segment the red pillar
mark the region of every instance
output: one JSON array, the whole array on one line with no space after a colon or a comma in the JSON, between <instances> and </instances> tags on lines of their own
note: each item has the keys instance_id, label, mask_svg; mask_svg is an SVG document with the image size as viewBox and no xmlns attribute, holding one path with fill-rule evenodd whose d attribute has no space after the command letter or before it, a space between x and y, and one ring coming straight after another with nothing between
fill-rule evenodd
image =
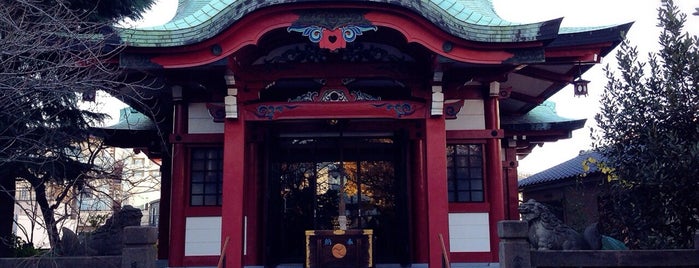
<instances>
[{"instance_id":1,"label":"red pillar","mask_svg":"<svg viewBox=\"0 0 699 268\"><path fill-rule=\"evenodd\" d=\"M507 199L507 220L519 220L518 203L519 200L518 195L518 182L517 171L518 163L516 153L516 146L512 147L508 146L505 150L505 159L503 162L504 177L506 178L507 187L507 191L506 195Z\"/></svg>"},{"instance_id":2,"label":"red pillar","mask_svg":"<svg viewBox=\"0 0 699 268\"><path fill-rule=\"evenodd\" d=\"M414 239L413 246L413 253L414 261L420 263L427 263L429 256L428 251L429 245L426 234L428 234L428 216L427 212L428 208L427 195L427 183L425 167L425 162L427 158L425 157L424 140L420 139L412 142L414 155L412 159L413 182L412 199L414 219L414 225L413 235Z\"/></svg>"},{"instance_id":3,"label":"red pillar","mask_svg":"<svg viewBox=\"0 0 699 268\"><path fill-rule=\"evenodd\" d=\"M506 190L502 171L501 154L501 142L497 135L492 135L494 136L486 141L486 168L488 200L489 200L491 207L489 219L490 221L490 235L491 241L490 248L492 253L491 257L493 261L498 260L498 247L497 222L506 219ZM498 101L499 89L499 82L491 82L490 87L490 93L488 99L485 100L485 125L486 129L492 130L494 134L500 129L499 100Z\"/></svg>"},{"instance_id":4,"label":"red pillar","mask_svg":"<svg viewBox=\"0 0 699 268\"><path fill-rule=\"evenodd\" d=\"M245 254L244 265L258 265L258 254L260 254L260 242L259 235L261 227L259 223L259 191L257 178L258 178L257 169L250 169L244 172L246 177L245 188L246 188L244 197L247 202L244 204L245 208L245 215L247 218L247 234L245 246L247 250L244 250ZM257 166L258 152L258 145L254 144L248 144L248 150L244 152L247 156L245 166L249 167L253 167Z\"/></svg>"},{"instance_id":5,"label":"red pillar","mask_svg":"<svg viewBox=\"0 0 699 268\"><path fill-rule=\"evenodd\" d=\"M222 236L221 243L222 249L227 237L229 241L224 252L225 256L225 267L230 268L238 268L242 267L243 255L244 223L244 188L245 134L245 124L243 116L244 113L240 113L238 119L226 119L224 126L223 194L222 217Z\"/></svg>"},{"instance_id":6,"label":"red pillar","mask_svg":"<svg viewBox=\"0 0 699 268\"><path fill-rule=\"evenodd\" d=\"M183 266L185 235L185 217L184 208L188 205L184 190L186 187L186 176L185 172L186 160L186 152L185 145L177 140L178 136L188 133L187 122L188 113L186 104L180 99L176 99L174 107L174 120L173 133L172 160L171 179L170 226L169 232L170 238L169 245L169 257L168 261L170 266Z\"/></svg>"},{"instance_id":7,"label":"red pillar","mask_svg":"<svg viewBox=\"0 0 699 268\"><path fill-rule=\"evenodd\" d=\"M170 237L170 216L171 202L172 180L172 175L170 171L172 170L172 159L167 157L163 157L160 170L161 172L161 188L159 208L160 213L158 216L158 259L169 259Z\"/></svg>"},{"instance_id":8,"label":"red pillar","mask_svg":"<svg viewBox=\"0 0 699 268\"><path fill-rule=\"evenodd\" d=\"M425 130L425 168L426 188L428 225L427 241L429 245L428 254L429 267L442 267L442 250L439 235L443 235L447 254L449 254L448 203L446 164L446 133L445 122L443 117L426 118Z\"/></svg>"}]
</instances>

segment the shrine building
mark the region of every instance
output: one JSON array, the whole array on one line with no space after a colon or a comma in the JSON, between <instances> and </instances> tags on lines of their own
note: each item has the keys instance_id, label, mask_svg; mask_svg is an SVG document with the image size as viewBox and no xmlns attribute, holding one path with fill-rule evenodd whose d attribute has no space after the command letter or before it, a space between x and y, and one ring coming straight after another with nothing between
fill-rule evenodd
<instances>
[{"instance_id":1,"label":"shrine building","mask_svg":"<svg viewBox=\"0 0 699 268\"><path fill-rule=\"evenodd\" d=\"M578 77L618 45L631 24L604 27L560 28L561 19L525 24L509 22L497 16L490 0L439 0L405 1L384 0L328 1L180 0L176 16L162 26L118 30L125 47L118 62L125 71L153 76L162 89L142 96L142 103L128 103L148 116L147 122L135 124L136 114L108 141L119 146L139 148L162 160L162 191L160 203L159 259L167 260L168 267L213 267L221 261L228 267L441 267L444 258L455 264L498 263L497 221L518 218L517 158L527 155L536 145L570 137L572 131L583 127L585 121L559 117L545 100L571 83L584 84ZM153 113L144 113L147 105Z\"/></svg>"}]
</instances>

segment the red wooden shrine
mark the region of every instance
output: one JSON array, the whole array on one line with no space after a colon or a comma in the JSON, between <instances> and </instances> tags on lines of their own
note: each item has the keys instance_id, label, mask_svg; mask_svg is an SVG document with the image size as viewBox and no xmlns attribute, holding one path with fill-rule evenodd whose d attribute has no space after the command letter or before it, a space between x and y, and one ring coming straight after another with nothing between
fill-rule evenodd
<instances>
[{"instance_id":1,"label":"red wooden shrine","mask_svg":"<svg viewBox=\"0 0 699 268\"><path fill-rule=\"evenodd\" d=\"M182 2L174 19L165 25L141 29L122 29L120 35L127 46L120 56L120 66L132 73L146 73L163 86L156 94L143 97L143 104L157 108L151 116L154 129L114 132L112 144L141 147L163 160L159 258L167 260L169 267L215 266L223 258L226 267L274 267L287 264L302 266L306 257L305 232L311 230L373 230L373 262L377 265L396 264L417 267L441 267L444 253L452 263L492 263L498 261L496 222L517 217L517 159L539 144L569 137L572 130L582 127L584 121L557 117L543 102L597 62L620 42L620 33L629 29L630 24L599 28L560 29L560 19L530 24L510 23L496 16L489 1L216 1Z\"/></svg>"}]
</instances>

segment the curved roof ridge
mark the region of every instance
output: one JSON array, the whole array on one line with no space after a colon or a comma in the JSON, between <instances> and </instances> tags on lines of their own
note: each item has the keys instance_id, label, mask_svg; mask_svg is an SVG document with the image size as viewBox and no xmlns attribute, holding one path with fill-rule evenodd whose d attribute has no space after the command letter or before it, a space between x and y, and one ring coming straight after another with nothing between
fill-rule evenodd
<instances>
[{"instance_id":1,"label":"curved roof ridge","mask_svg":"<svg viewBox=\"0 0 699 268\"><path fill-rule=\"evenodd\" d=\"M606 40L616 40L613 42L617 43L621 42L624 34L627 33L634 22L630 22L619 24L602 26L582 27L561 27L559 36L548 46L550 47L554 47L574 45L582 45L589 44ZM602 55L606 55L610 51L617 45L611 47L602 51Z\"/></svg>"},{"instance_id":2,"label":"curved roof ridge","mask_svg":"<svg viewBox=\"0 0 699 268\"><path fill-rule=\"evenodd\" d=\"M178 0L178 5L175 14L168 22L158 25L128 29L119 29L129 31L130 30L146 32L153 31L167 31L178 30L196 27L206 22L216 16L221 14L224 9L237 0Z\"/></svg>"},{"instance_id":3,"label":"curved roof ridge","mask_svg":"<svg viewBox=\"0 0 699 268\"><path fill-rule=\"evenodd\" d=\"M188 16L192 16L194 12L201 10L204 6L209 4L213 1L209 0L178 0L178 5L177 10L174 17L170 21L182 20Z\"/></svg>"},{"instance_id":4,"label":"curved roof ridge","mask_svg":"<svg viewBox=\"0 0 699 268\"><path fill-rule=\"evenodd\" d=\"M533 41L554 39L557 35L563 18L553 19L539 22L527 23L518 23L506 20L499 16L495 10L493 5L492 0L426 0L436 6L434 13L440 14L440 13L449 15L455 21L464 23L464 28L457 25L449 25L448 21L437 19L431 19L428 14L422 14L445 31L457 36L465 35L470 38L464 38L473 41L496 42L510 42ZM468 31L463 31L465 27L471 28L472 32L476 32L475 36L470 36ZM486 36L481 36L477 33L488 31ZM446 24L440 25L439 21ZM418 12L421 10L412 9Z\"/></svg>"},{"instance_id":5,"label":"curved roof ridge","mask_svg":"<svg viewBox=\"0 0 699 268\"><path fill-rule=\"evenodd\" d=\"M467 0L455 0L457 8L454 8L454 12L459 9L458 5L463 5L466 9L471 10L476 10L484 16L481 18L484 22L487 21L489 25L496 26L507 26L521 24L503 19L495 10L492 0L475 1Z\"/></svg>"},{"instance_id":6,"label":"curved roof ridge","mask_svg":"<svg viewBox=\"0 0 699 268\"><path fill-rule=\"evenodd\" d=\"M561 34L566 34L577 33L601 30L619 27L623 27L623 26L632 24L634 22L628 22L624 23L621 23L604 25L594 26L564 26L560 27L559 32Z\"/></svg>"},{"instance_id":7,"label":"curved roof ridge","mask_svg":"<svg viewBox=\"0 0 699 268\"><path fill-rule=\"evenodd\" d=\"M556 38L562 18L534 23L516 23L504 20L495 11L491 0L417 0L405 1L383 0L366 0L362 2L380 3L399 6L417 13L429 20L438 27L450 34L468 41L485 42L514 42L548 40ZM122 40L128 45L143 47L158 47L177 46L200 42L213 37L250 12L263 8L282 4L304 2L300 0L283 1L279 0L253 1L233 0L179 0L175 16L168 22L162 25L139 28L118 28Z\"/></svg>"},{"instance_id":8,"label":"curved roof ridge","mask_svg":"<svg viewBox=\"0 0 699 268\"><path fill-rule=\"evenodd\" d=\"M483 24L501 26L506 26L513 25L514 23L504 20L496 13L490 0L477 1L467 0L430 0L430 2L438 5L448 13L461 21L468 21L475 24ZM449 6L448 9L444 7Z\"/></svg>"}]
</instances>

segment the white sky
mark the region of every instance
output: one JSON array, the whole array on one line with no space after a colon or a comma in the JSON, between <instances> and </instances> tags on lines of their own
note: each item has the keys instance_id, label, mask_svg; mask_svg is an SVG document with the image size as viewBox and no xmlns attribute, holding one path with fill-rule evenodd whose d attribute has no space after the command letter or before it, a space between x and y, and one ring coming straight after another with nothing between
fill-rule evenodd
<instances>
[{"instance_id":1,"label":"white sky","mask_svg":"<svg viewBox=\"0 0 699 268\"><path fill-rule=\"evenodd\" d=\"M563 26L591 26L619 24L634 21L633 25L627 36L631 44L638 47L639 56L644 56L651 52L655 52L659 48L657 40L660 31L657 27L657 10L660 6L660 0L497 0L493 0L496 9L502 18L519 22L531 22L560 17L564 17ZM599 110L599 100L607 80L603 72L603 67L608 64L614 68L616 61L616 49L606 56L602 62L583 74L583 78L592 81L589 85L589 97L574 97L572 86L568 86L548 100L555 101L558 114L564 117L573 118L588 118L584 128L573 132L573 138L551 143L547 143L542 147L538 147L528 156L519 162L519 173L531 175L566 161L578 155L581 150L587 150L591 148L590 127L595 127L594 116ZM693 35L699 34L699 17L691 15L699 5L699 0L674 0L681 12L687 14L686 31Z\"/></svg>"},{"instance_id":2,"label":"white sky","mask_svg":"<svg viewBox=\"0 0 699 268\"><path fill-rule=\"evenodd\" d=\"M536 22L563 17L562 27L611 25L635 22L627 36L638 49L641 56L657 50L657 37L660 31L657 27L657 11L661 0L502 0L492 0L496 10L503 19L515 22ZM549 99L557 104L557 111L560 116L571 118L587 118L586 126L582 129L573 132L573 138L559 141L555 143L547 143L542 147L538 147L519 164L520 174L534 174L577 156L580 151L590 149L591 145L589 128L594 126L594 116L599 109L599 99L606 83L602 67L608 64L614 67L616 50L610 53L599 64L583 74L583 78L592 81L589 85L589 97L574 97L572 87L568 86ZM157 0L153 9L145 14L140 26L150 26L165 23L174 15L178 0ZM689 17L684 29L694 36L699 32L699 17L691 15L699 5L699 0L675 0L675 4Z\"/></svg>"}]
</instances>

